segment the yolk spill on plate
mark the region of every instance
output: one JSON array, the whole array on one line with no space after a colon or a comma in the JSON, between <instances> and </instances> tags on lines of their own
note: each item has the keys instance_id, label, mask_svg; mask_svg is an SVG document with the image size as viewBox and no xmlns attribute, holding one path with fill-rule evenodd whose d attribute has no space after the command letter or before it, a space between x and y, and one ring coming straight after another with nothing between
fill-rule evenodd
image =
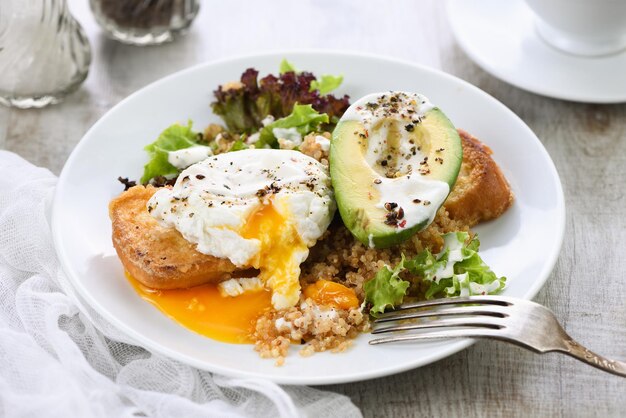
<instances>
[{"instance_id":1,"label":"yolk spill on plate","mask_svg":"<svg viewBox=\"0 0 626 418\"><path fill-rule=\"evenodd\" d=\"M222 296L216 284L208 284L188 289L158 290L147 288L127 274L129 281L142 298L151 303L169 317L192 331L219 341L234 343L251 343L251 336L256 319L272 308L272 293L269 289L280 295L282 303L291 306L297 303L300 293L300 263L303 252L307 252L307 247L301 240L294 225L287 220L274 208L274 204L270 202L252 213L241 232L242 237L249 239L254 238L259 240L261 245L259 253L251 262L252 266L260 270L259 278L268 287L262 290L246 292L238 296ZM354 308L358 306L358 299L353 291L340 284L324 280L320 280L306 288L305 296L310 297L318 303L344 309Z\"/></svg>"},{"instance_id":2,"label":"yolk spill on plate","mask_svg":"<svg viewBox=\"0 0 626 418\"><path fill-rule=\"evenodd\" d=\"M271 308L271 293L267 290L248 292L236 297L222 296L215 284L203 285L188 289L164 290L158 290L147 288L127 274L129 281L141 297L151 303L169 317L187 328L200 334L222 342L235 343L251 343L251 334L253 330L255 321L262 313Z\"/></svg>"}]
</instances>

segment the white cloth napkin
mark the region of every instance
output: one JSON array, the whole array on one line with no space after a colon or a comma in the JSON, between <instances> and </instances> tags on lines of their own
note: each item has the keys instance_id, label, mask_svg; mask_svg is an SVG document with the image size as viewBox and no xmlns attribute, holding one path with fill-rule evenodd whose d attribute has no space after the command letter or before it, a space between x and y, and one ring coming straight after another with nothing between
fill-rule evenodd
<instances>
[{"instance_id":1,"label":"white cloth napkin","mask_svg":"<svg viewBox=\"0 0 626 418\"><path fill-rule=\"evenodd\" d=\"M53 247L50 230L50 207L57 178L46 169L36 167L12 153L0 150L0 417L70 417L134 417L138 416L159 417L256 416L288 417L297 416L356 417L362 415L346 396L306 387L279 386L265 380L227 378L196 369L140 347L76 298L60 266Z\"/></svg>"}]
</instances>

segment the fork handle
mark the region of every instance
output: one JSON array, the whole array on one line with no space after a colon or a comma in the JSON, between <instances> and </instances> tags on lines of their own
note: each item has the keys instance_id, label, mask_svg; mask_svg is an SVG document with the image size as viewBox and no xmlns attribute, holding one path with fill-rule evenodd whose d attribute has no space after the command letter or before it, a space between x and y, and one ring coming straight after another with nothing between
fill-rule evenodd
<instances>
[{"instance_id":1,"label":"fork handle","mask_svg":"<svg viewBox=\"0 0 626 418\"><path fill-rule=\"evenodd\" d=\"M602 370L622 377L626 377L626 363L620 361L608 359L589 350L574 340L570 338L564 340L565 347L557 350L555 350L566 354L592 366Z\"/></svg>"}]
</instances>

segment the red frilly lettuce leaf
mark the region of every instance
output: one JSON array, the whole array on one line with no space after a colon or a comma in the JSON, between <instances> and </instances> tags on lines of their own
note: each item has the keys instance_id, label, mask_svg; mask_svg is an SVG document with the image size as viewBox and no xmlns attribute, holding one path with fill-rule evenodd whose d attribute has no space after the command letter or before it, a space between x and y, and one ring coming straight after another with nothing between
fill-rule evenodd
<instances>
[{"instance_id":1,"label":"red frilly lettuce leaf","mask_svg":"<svg viewBox=\"0 0 626 418\"><path fill-rule=\"evenodd\" d=\"M338 98L333 95L320 95L318 90L311 91L311 84L316 78L311 72L296 73L292 71L284 73L277 77L270 74L259 80L257 70L249 68L242 74L239 85L225 89L221 85L214 93L216 99L211 105L214 113L223 119L229 131L240 133L252 133L262 128L262 120L270 115L277 119L285 117L291 113L296 103L304 105L310 104L317 112L326 113L329 117L329 122L324 128L331 130L349 106L349 95Z\"/></svg>"}]
</instances>

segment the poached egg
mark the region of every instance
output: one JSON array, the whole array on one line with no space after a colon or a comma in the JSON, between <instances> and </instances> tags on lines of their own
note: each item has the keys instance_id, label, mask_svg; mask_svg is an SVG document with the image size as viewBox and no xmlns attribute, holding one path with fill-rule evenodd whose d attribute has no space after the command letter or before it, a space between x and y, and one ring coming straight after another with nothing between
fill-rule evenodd
<instances>
[{"instance_id":1,"label":"poached egg","mask_svg":"<svg viewBox=\"0 0 626 418\"><path fill-rule=\"evenodd\" d=\"M148 210L162 226L175 228L202 253L229 260L238 267L259 269L259 280L271 291L271 303L275 309L283 309L296 305L300 296L300 265L308 256L309 250L326 230L334 215L335 205L327 168L316 160L296 151L268 149L249 149L210 157L185 169L180 175L172 189L164 188L156 192L147 204Z\"/></svg>"}]
</instances>

